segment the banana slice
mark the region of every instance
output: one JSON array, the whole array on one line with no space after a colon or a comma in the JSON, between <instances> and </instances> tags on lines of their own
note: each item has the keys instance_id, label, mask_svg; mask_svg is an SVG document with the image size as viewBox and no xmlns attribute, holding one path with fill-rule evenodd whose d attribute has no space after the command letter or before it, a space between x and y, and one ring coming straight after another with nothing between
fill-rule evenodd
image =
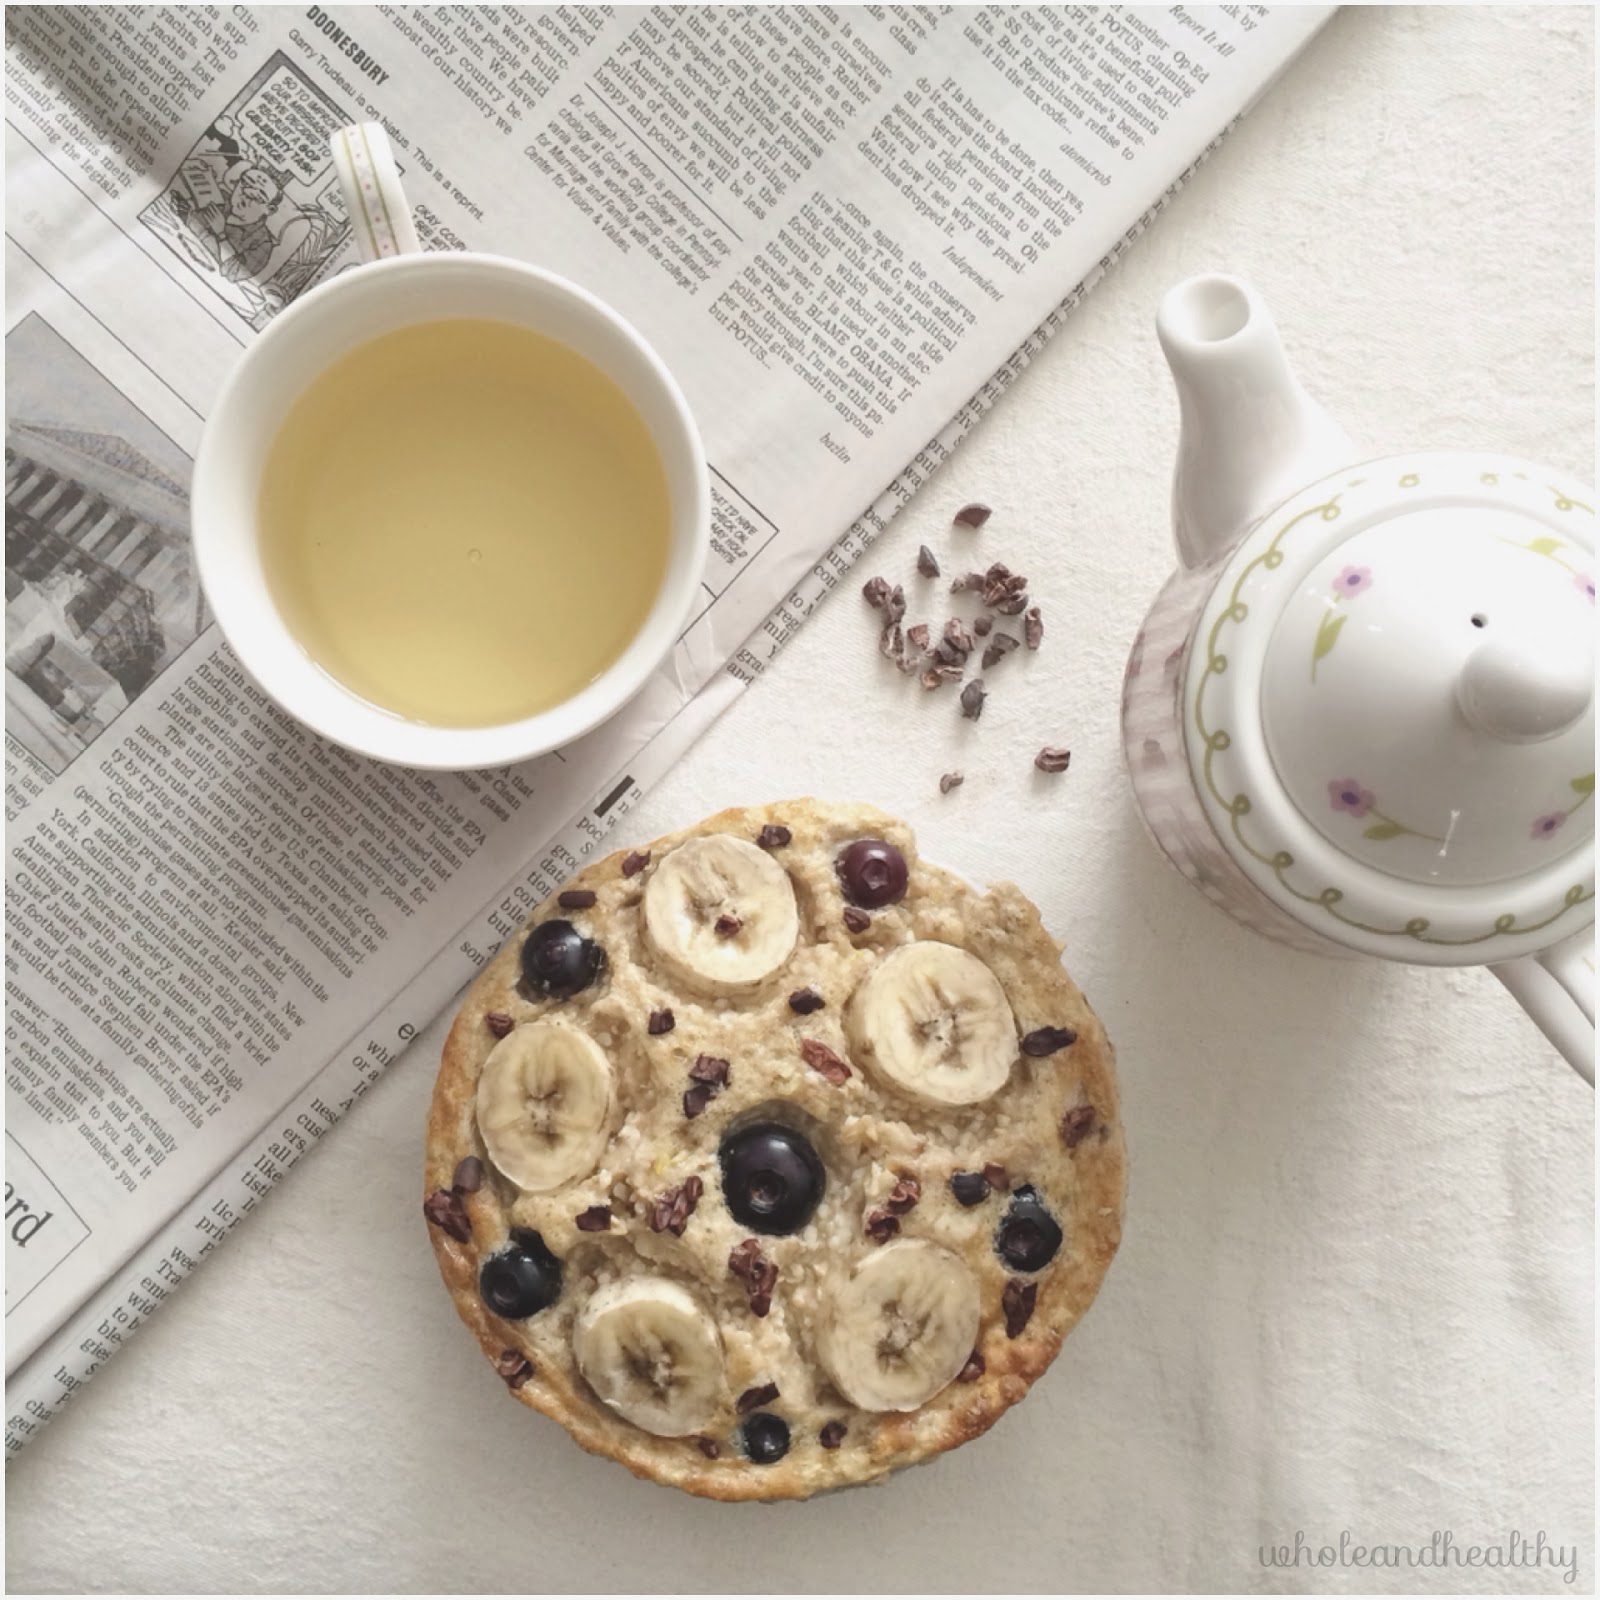
<instances>
[{"instance_id":1,"label":"banana slice","mask_svg":"<svg viewBox=\"0 0 1600 1600\"><path fill-rule=\"evenodd\" d=\"M976 1344L981 1315L978 1283L963 1262L947 1249L923 1240L902 1238L868 1255L842 1280L834 1284L819 1331L819 1354L835 1384L853 1404L871 1411L911 1411L924 1403L958 1376Z\"/></svg>"},{"instance_id":2,"label":"banana slice","mask_svg":"<svg viewBox=\"0 0 1600 1600\"><path fill-rule=\"evenodd\" d=\"M607 1285L592 1296L577 1318L572 1339L579 1372L602 1401L632 1424L654 1435L675 1437L698 1432L710 1422L722 1404L726 1386L721 1339L715 1322L696 1296L680 1284L659 1276L640 1275Z\"/></svg>"},{"instance_id":3,"label":"banana slice","mask_svg":"<svg viewBox=\"0 0 1600 1600\"><path fill-rule=\"evenodd\" d=\"M574 1029L538 1021L518 1027L492 1048L479 1078L476 1103L477 1123L490 1159L499 1171L525 1191L546 1192L594 1171L608 1137L614 1097L613 1073L607 1057L591 1039Z\"/></svg>"},{"instance_id":4,"label":"banana slice","mask_svg":"<svg viewBox=\"0 0 1600 1600\"><path fill-rule=\"evenodd\" d=\"M927 1103L958 1106L975 1104L998 1092L1006 1084L1018 1051L1016 1026L1008 1001L996 977L979 959L958 948L935 940L909 943L890 954L859 987L849 1003L846 1020L855 1053L883 1080Z\"/></svg>"},{"instance_id":5,"label":"banana slice","mask_svg":"<svg viewBox=\"0 0 1600 1600\"><path fill-rule=\"evenodd\" d=\"M644 896L643 913L646 938L665 967L681 984L711 996L734 995L755 988L788 960L798 937L798 910L790 877L767 853L747 841L724 833L691 839L663 858L652 874Z\"/></svg>"}]
</instances>

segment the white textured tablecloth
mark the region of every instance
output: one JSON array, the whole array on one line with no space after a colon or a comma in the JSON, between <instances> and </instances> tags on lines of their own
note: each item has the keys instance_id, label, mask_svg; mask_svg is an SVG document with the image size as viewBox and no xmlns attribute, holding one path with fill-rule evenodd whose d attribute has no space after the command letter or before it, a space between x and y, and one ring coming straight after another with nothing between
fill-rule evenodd
<instances>
[{"instance_id":1,"label":"white textured tablecloth","mask_svg":"<svg viewBox=\"0 0 1600 1600\"><path fill-rule=\"evenodd\" d=\"M1049 623L1045 651L997 669L982 723L968 725L879 662L866 609L848 586L628 823L643 838L728 803L806 792L869 800L913 819L926 853L978 879L1011 876L1034 894L1119 1048L1132 1174L1125 1241L1099 1301L1029 1400L980 1441L880 1487L799 1506L723 1508L638 1482L509 1400L441 1293L418 1211L420 1133L443 1026L436 1027L8 1473L7 1569L10 1588L170 1590L1509 1590L1586 1592L1594 1588L1592 1098L1482 969L1441 972L1322 961L1279 951L1217 914L1160 861L1139 827L1121 770L1115 720L1123 655L1168 564L1167 485L1177 419L1150 325L1161 289L1187 272L1220 266L1252 277L1273 307L1304 380L1367 444L1501 447L1586 473L1592 462L1593 19L1586 12L1346 10L1322 34L882 543L866 568L906 577L918 543L954 548L949 513L972 497L998 508L974 545L1032 575ZM1579 1551L1576 1583L1554 1568L1263 1568L1262 1544L1335 1544L1345 1529L1357 1543L1460 1549L1538 1535ZM1034 775L1030 755L1045 741L1073 747L1065 778ZM937 775L959 764L967 785L941 799Z\"/></svg>"}]
</instances>

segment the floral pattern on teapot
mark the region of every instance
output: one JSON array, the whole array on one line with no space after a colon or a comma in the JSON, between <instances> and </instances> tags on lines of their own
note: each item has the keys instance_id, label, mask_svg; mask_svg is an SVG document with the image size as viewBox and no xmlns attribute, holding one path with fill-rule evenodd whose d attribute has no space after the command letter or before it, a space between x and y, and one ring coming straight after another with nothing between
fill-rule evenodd
<instances>
[{"instance_id":1,"label":"floral pattern on teapot","mask_svg":"<svg viewBox=\"0 0 1600 1600\"><path fill-rule=\"evenodd\" d=\"M1346 619L1346 614L1337 609L1342 601L1359 595L1371 587L1373 582L1372 568L1363 566L1346 565L1334 580L1332 600L1314 638L1310 670L1312 682L1316 682L1318 663L1334 648Z\"/></svg>"},{"instance_id":2,"label":"floral pattern on teapot","mask_svg":"<svg viewBox=\"0 0 1600 1600\"><path fill-rule=\"evenodd\" d=\"M1463 862L1474 853L1481 866L1451 866L1455 881L1493 893L1493 882L1514 859L1520 872L1567 855L1562 829L1593 797L1593 774L1559 780L1568 800L1551 793L1538 813L1494 812L1444 791L1433 802L1449 807L1436 823L1354 762L1323 770L1314 806L1303 782L1295 782L1326 728L1322 754L1360 755L1372 736L1362 731L1378 706L1391 723L1417 672L1439 685L1410 702L1410 715L1424 718L1397 744L1392 725L1385 763L1389 778L1415 775L1417 749L1440 755L1427 708L1484 642L1515 620L1509 597L1513 571L1479 582L1473 570L1436 564L1435 549L1482 550L1483 542L1532 554L1587 578L1588 551L1554 535L1494 537L1496 523L1451 510L1457 479L1424 459L1402 473L1337 478L1286 506L1239 551L1232 584L1217 591L1208 610L1213 620L1196 640L1189 687L1190 747L1203 797L1211 802L1232 845L1287 898L1357 933L1458 947L1551 927L1593 900L1592 883L1564 878L1541 909L1488 905L1475 930L1437 924L1428 904L1444 879L1433 863ZM1390 924L1359 911L1353 884L1333 876L1305 881L1314 854L1276 825L1282 801L1236 764L1243 748L1224 712L1240 674L1261 679L1270 760L1319 834L1355 856L1388 863L1392 851L1407 850L1390 869L1418 884L1410 906ZM1296 696L1273 663L1295 638L1309 638L1310 675ZM1371 499L1385 484L1416 496L1416 511L1373 521ZM1527 484L1523 494L1539 493L1546 508L1593 515L1588 506L1562 490ZM1401 678L1388 673L1396 640L1421 623ZM1495 760L1508 761L1528 745L1490 743ZM1469 722L1456 723L1452 740L1480 738ZM1381 539L1395 557L1370 561L1366 553ZM1516 534L1516 515L1497 524L1504 535ZM1459 605L1462 634L1446 633ZM1328 524L1351 524L1348 535Z\"/></svg>"}]
</instances>

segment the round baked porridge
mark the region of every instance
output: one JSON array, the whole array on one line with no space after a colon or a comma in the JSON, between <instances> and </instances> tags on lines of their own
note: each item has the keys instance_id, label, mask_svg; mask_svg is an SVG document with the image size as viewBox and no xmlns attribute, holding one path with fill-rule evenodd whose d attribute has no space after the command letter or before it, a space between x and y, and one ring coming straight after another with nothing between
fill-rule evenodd
<instances>
[{"instance_id":1,"label":"round baked porridge","mask_svg":"<svg viewBox=\"0 0 1600 1600\"><path fill-rule=\"evenodd\" d=\"M878 810L806 800L736 810L587 866L504 947L471 988L447 1040L428 1125L424 1210L441 1270L460 1313L514 1395L638 1474L714 1499L784 1499L871 1480L978 1436L1029 1390L1095 1296L1120 1237L1125 1158L1109 1042L1030 902L1010 883L983 892L919 858L910 828Z\"/></svg>"}]
</instances>

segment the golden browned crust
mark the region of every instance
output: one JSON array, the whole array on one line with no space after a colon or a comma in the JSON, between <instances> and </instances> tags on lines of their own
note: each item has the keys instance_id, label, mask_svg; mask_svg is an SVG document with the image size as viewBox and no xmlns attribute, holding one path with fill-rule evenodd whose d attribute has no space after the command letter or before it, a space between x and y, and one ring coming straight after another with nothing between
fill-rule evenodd
<instances>
[{"instance_id":1,"label":"golden browned crust","mask_svg":"<svg viewBox=\"0 0 1600 1600\"><path fill-rule=\"evenodd\" d=\"M552 895L528 921L565 914L607 946L612 968L601 984L565 1003L528 998L519 987L520 936L510 938L469 990L446 1042L427 1129L424 1196L448 1189L463 1157L483 1157L488 1181L464 1199L473 1237L465 1244L428 1225L439 1266L459 1313L492 1361L519 1352L535 1369L513 1392L526 1404L560 1422L585 1449L616 1459L636 1474L720 1501L794 1498L875 1479L979 1436L1026 1393L1094 1297L1119 1243L1126 1164L1111 1049L1099 1020L1060 965L1060 947L1042 926L1036 908L1009 883L983 893L918 859L909 828L879 811L803 800L727 811L651 844L652 863L688 838L720 831L753 840L769 822L791 829L792 845L774 852L794 880L801 911L800 943L790 964L749 1001L706 1003L679 992L651 966L636 925L645 874L623 876L624 849L584 867L565 887L594 890L594 908L560 912ZM911 1414L856 1412L816 1369L805 1315L785 1321L780 1302L807 1280L806 1239L764 1240L781 1264L772 1317L755 1324L721 1264L743 1230L721 1209L714 1156L721 1129L743 1109L780 1097L853 1130L829 1251L848 1227L853 1248L872 1248L854 1231L888 1162L921 1173L924 1199L903 1221L908 1237L925 1233L960 1251L982 1287L981 1378L955 1382ZM569 1350L573 1314L609 1251L690 1277L715 1298L730 1331L730 1363L752 1382L784 1361L813 1375L784 1378L794 1444L781 1462L756 1466L737 1452L732 1405L709 1433L720 1440L720 1456L708 1460L694 1438L657 1438L602 1407L577 1373ZM1077 1030L1073 1046L1037 1061L1024 1056L995 1106L937 1113L896 1102L859 1069L842 1091L814 1073L785 1077L796 1034L820 1038L848 1058L841 1013L849 991L881 955L912 938L937 938L971 949L1000 979L1023 1033L1045 1024ZM502 1011L521 1023L556 1010L600 1038L619 1070L632 1160L550 1198L522 1196L489 1166L474 1121L477 1078L495 1038L485 1017ZM1000 1300L1010 1273L989 1246L997 1205L973 1222L947 1196L948 1172L994 1157L1046 1194L1067 1235L1059 1255L1037 1276L1037 1305L1021 1334L1008 1338ZM477 1268L518 1227L538 1227L567 1268L560 1301L519 1324L491 1315L477 1293ZM866 932L849 932L831 862L842 844L869 834L893 840L912 868L905 901L875 913ZM730 1088L693 1124L675 1114L685 1062L711 1048L736 1063ZM704 1174L706 1193L682 1240L647 1230L652 1181L664 1190L692 1169ZM816 973L832 978L826 1010L800 1019L788 1012L785 996ZM608 1234L577 1234L570 1217L599 1202L611 1204L619 1226ZM672 1005L679 1026L661 1040L645 1034L649 1007ZM849 1426L841 1449L816 1444L816 1423L834 1418ZM1093 1110L1087 1130L1063 1137L1061 1115L1083 1105Z\"/></svg>"}]
</instances>

